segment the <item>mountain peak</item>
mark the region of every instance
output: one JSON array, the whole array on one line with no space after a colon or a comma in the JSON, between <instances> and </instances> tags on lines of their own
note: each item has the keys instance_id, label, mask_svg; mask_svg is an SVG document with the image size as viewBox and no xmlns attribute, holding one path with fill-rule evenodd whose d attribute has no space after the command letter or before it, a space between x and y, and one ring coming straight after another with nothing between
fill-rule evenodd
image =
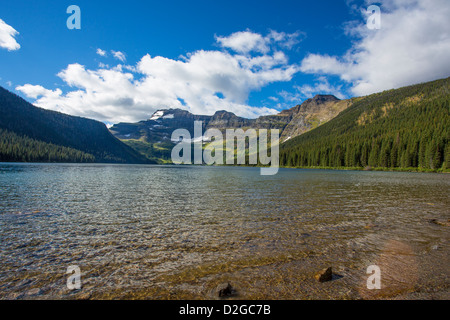
<instances>
[{"instance_id":1,"label":"mountain peak","mask_svg":"<svg viewBox=\"0 0 450 320\"><path fill-rule=\"evenodd\" d=\"M341 100L339 99L333 95L323 95L319 94L315 96L311 99L306 100L308 101L309 100L313 101L317 103L322 103L332 101L337 101Z\"/></svg>"},{"instance_id":2,"label":"mountain peak","mask_svg":"<svg viewBox=\"0 0 450 320\"><path fill-rule=\"evenodd\" d=\"M225 110L219 110L214 113L213 117L222 117L227 116L231 117L235 117L237 116L233 113Z\"/></svg>"},{"instance_id":3,"label":"mountain peak","mask_svg":"<svg viewBox=\"0 0 450 320\"><path fill-rule=\"evenodd\" d=\"M149 120L153 120L168 119L173 119L174 117L190 115L191 113L188 111L176 108L175 109L171 108L172 109L160 109L154 112L150 118L149 119Z\"/></svg>"},{"instance_id":4,"label":"mountain peak","mask_svg":"<svg viewBox=\"0 0 450 320\"><path fill-rule=\"evenodd\" d=\"M318 94L313 97L306 100L301 104L299 104L289 109L281 111L279 115L292 115L297 113L301 111L304 111L309 108L307 107L320 105L325 103L341 101L339 99L333 95L328 95Z\"/></svg>"}]
</instances>

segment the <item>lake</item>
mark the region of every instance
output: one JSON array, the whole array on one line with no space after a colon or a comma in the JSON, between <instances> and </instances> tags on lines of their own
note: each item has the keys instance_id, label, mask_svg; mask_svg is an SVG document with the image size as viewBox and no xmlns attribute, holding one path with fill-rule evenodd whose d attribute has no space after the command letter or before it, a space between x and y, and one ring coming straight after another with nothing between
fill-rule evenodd
<instances>
[{"instance_id":1,"label":"lake","mask_svg":"<svg viewBox=\"0 0 450 320\"><path fill-rule=\"evenodd\" d=\"M236 291L235 299L321 299L422 298L449 299L449 262L450 174L283 169L275 176L261 176L259 168L233 167L79 164L34 164L0 163L0 299L216 299L218 289L222 283L230 283ZM74 265L81 269L81 290L69 290L66 285L68 267ZM376 264L380 268L381 290L368 290L367 285L367 267ZM318 271L331 265L334 273L332 281L320 283L313 277Z\"/></svg>"}]
</instances>

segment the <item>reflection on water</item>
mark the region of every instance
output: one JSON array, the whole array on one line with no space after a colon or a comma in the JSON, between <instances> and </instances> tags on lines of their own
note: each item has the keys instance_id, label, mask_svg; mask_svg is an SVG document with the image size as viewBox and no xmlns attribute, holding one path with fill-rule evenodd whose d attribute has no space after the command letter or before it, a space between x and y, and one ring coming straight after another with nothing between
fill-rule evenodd
<instances>
[{"instance_id":1,"label":"reflection on water","mask_svg":"<svg viewBox=\"0 0 450 320\"><path fill-rule=\"evenodd\" d=\"M0 164L0 298L9 299L135 298L140 299L213 299L217 297L216 287L221 283L229 281L238 292L237 299L282 299L432 298L449 299L449 197L450 175L439 174L281 169L276 176L259 176L259 168L174 166L28 164ZM380 265L382 290L370 291L366 289L366 268L372 264ZM66 288L66 268L77 264L81 269L82 290L71 291ZM331 265L337 275L334 281L319 284L313 277L316 271Z\"/></svg>"}]
</instances>

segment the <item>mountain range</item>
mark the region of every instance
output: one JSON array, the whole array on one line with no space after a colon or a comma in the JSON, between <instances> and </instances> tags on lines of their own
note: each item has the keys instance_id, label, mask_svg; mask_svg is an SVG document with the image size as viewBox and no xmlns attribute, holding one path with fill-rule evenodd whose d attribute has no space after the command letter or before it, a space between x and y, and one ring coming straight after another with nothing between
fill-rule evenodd
<instances>
[{"instance_id":1,"label":"mountain range","mask_svg":"<svg viewBox=\"0 0 450 320\"><path fill-rule=\"evenodd\" d=\"M397 89L390 90L363 97L340 100L331 95L318 95L278 114L264 116L254 119L247 119L226 111L218 111L212 115L196 115L182 109L169 109L157 110L149 119L133 123L117 123L109 129L101 122L35 107L18 96L0 87L0 161L53 162L168 163L174 143L171 139L172 132L177 129L186 129L194 136L194 121L202 121L202 133L213 127L223 132L227 129L280 129L280 165L294 167L417 168L448 171L450 167L450 93L449 78Z\"/></svg>"},{"instance_id":2,"label":"mountain range","mask_svg":"<svg viewBox=\"0 0 450 320\"><path fill-rule=\"evenodd\" d=\"M156 111L149 119L135 123L120 123L111 127L110 130L115 136L122 140L130 140L128 139L141 140L151 143L170 141L171 134L176 129L180 128L187 129L193 136L194 121L203 121L203 130L214 128L221 130L242 128L267 129L280 129L281 133L281 140L285 141L290 139L316 127L321 124L333 118L340 112L351 105L351 100L340 100L331 95L318 95L313 98L307 100L301 104L289 109L274 115L262 116L255 119L248 119L240 117L228 111L218 111L212 116L192 114L188 111L180 109L164 109Z\"/></svg>"},{"instance_id":3,"label":"mountain range","mask_svg":"<svg viewBox=\"0 0 450 320\"><path fill-rule=\"evenodd\" d=\"M227 111L217 111L213 116L203 115L196 115L182 109L165 109L156 111L149 119L135 123L120 123L111 127L110 131L118 138L150 158L169 160L170 152L174 144L171 140L172 132L177 129L186 129L194 137L194 121L202 121L202 132L211 128L220 129L224 134L226 129L280 129L280 141L284 142L305 132L311 130L335 117L342 111L352 105L352 100L340 100L331 95L318 95L298 105L274 115L262 116L255 119L246 119Z\"/></svg>"}]
</instances>

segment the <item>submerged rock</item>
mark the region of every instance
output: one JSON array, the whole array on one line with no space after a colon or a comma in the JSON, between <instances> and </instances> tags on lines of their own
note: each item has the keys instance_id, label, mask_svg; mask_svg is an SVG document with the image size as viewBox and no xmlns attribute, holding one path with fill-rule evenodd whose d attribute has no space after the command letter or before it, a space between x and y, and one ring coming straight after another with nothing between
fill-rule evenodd
<instances>
[{"instance_id":1,"label":"submerged rock","mask_svg":"<svg viewBox=\"0 0 450 320\"><path fill-rule=\"evenodd\" d=\"M331 281L333 276L332 267L328 267L320 271L314 276L317 281L322 282Z\"/></svg>"},{"instance_id":2,"label":"submerged rock","mask_svg":"<svg viewBox=\"0 0 450 320\"><path fill-rule=\"evenodd\" d=\"M437 225L444 226L450 226L450 219L446 221L442 221L437 219L430 219L429 222Z\"/></svg>"},{"instance_id":3,"label":"submerged rock","mask_svg":"<svg viewBox=\"0 0 450 320\"><path fill-rule=\"evenodd\" d=\"M33 288L27 291L27 295L34 296L34 295L38 295L42 294L42 290L38 288Z\"/></svg>"},{"instance_id":4,"label":"submerged rock","mask_svg":"<svg viewBox=\"0 0 450 320\"><path fill-rule=\"evenodd\" d=\"M228 297L234 295L236 292L236 290L232 287L230 283L225 284L219 286L218 289L218 293L219 297Z\"/></svg>"}]
</instances>

